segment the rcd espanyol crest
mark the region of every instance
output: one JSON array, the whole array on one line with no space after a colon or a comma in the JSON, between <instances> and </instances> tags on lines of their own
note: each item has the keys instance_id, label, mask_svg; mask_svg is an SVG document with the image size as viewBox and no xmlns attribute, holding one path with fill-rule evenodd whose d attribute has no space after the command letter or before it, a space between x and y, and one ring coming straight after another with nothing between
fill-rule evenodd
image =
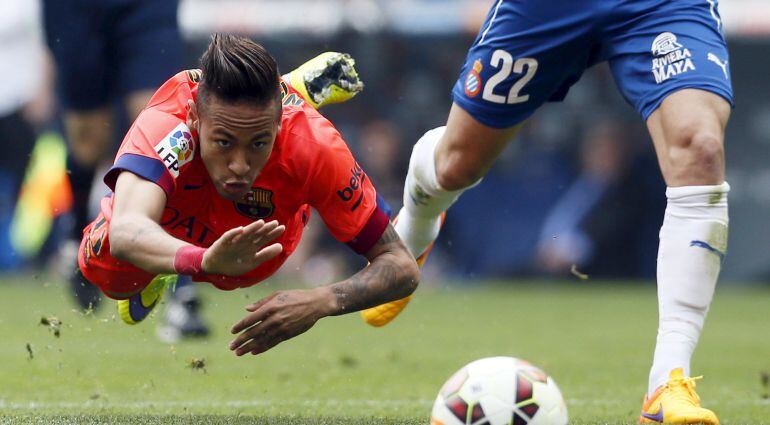
<instances>
[{"instance_id":1,"label":"rcd espanyol crest","mask_svg":"<svg viewBox=\"0 0 770 425\"><path fill-rule=\"evenodd\" d=\"M669 32L664 32L657 36L654 40L652 44L652 54L655 56L660 56L665 55L679 49L683 47L680 43L677 42L677 37L673 33Z\"/></svg>"},{"instance_id":2,"label":"rcd espanyol crest","mask_svg":"<svg viewBox=\"0 0 770 425\"><path fill-rule=\"evenodd\" d=\"M465 94L469 97L475 97L480 91L483 84L480 74L483 68L481 61L477 59L474 63L472 69L468 71L465 80L464 86L465 90Z\"/></svg>"}]
</instances>

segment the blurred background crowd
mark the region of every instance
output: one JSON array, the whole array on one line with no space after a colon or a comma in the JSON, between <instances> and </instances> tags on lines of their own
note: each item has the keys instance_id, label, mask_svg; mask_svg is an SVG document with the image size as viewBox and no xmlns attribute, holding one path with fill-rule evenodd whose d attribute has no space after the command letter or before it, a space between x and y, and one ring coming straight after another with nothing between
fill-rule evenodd
<instances>
[{"instance_id":1,"label":"blurred background crowd","mask_svg":"<svg viewBox=\"0 0 770 425\"><path fill-rule=\"evenodd\" d=\"M411 145L427 130L444 124L451 102L450 89L455 82L466 53L493 1L487 0L180 0L6 0L0 2L0 171L0 272L72 268L77 233L92 217L105 190L100 175L108 167L128 125L153 92L149 87L131 87L129 72L143 72L120 65L132 52L128 40L158 25L168 29L168 43L157 44L158 53L179 70L194 67L212 31L245 33L269 49L285 73L325 50L350 52L366 85L364 92L346 104L328 106L323 112L341 132L361 164L395 212L399 209ZM563 277L583 273L598 278L654 279L658 232L665 207L664 186L644 124L618 93L608 69L601 65L586 73L562 104L550 104L537 112L479 187L466 193L452 209L426 272L432 281L514 277ZM770 136L770 6L766 0L727 0L720 6L730 50L730 65L737 104L726 137L731 216L730 252L722 274L729 281L770 281L770 257L765 250L770 240ZM327 283L357 266L359 260L327 235L318 217L312 221L302 247L284 268L283 275L315 285ZM99 60L114 83L107 88L89 79L70 82L60 57L69 57L70 67ZM63 45L60 35L87 29L96 37L108 34L99 57L90 57L94 49ZM92 7L100 25L67 20L66 8ZM167 10L168 22L143 21L140 12L146 8ZM85 94L100 105L77 99ZM151 57L142 66L155 66Z\"/></svg>"}]
</instances>

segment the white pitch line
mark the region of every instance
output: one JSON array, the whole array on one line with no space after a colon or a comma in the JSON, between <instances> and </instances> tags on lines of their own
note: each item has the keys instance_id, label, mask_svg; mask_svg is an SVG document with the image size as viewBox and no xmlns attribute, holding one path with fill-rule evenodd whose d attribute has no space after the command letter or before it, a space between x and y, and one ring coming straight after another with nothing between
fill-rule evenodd
<instances>
[{"instance_id":1,"label":"white pitch line","mask_svg":"<svg viewBox=\"0 0 770 425\"><path fill-rule=\"evenodd\" d=\"M407 406L424 407L432 405L433 400L362 400L358 399L344 400L327 399L309 400L240 400L203 402L199 401L176 401L172 400L156 401L116 402L97 400L91 400L83 402L69 401L45 402L32 401L24 402L8 402L0 399L0 409L16 410L39 409L66 409L89 408L124 408L133 409L186 407L191 408L227 408L273 406L277 405L286 406L301 406L305 407L336 406L401 407Z\"/></svg>"},{"instance_id":2,"label":"white pitch line","mask_svg":"<svg viewBox=\"0 0 770 425\"><path fill-rule=\"evenodd\" d=\"M150 408L233 408L274 406L329 407L344 406L357 407L361 406L372 407L411 407L428 408L433 404L433 400L424 399L408 400L389 400L359 399L342 400L336 399L315 399L287 400L242 400L220 401L185 401L173 400L151 401L121 402L113 402L102 400L91 400L83 402L69 401L45 402L30 401L24 402L8 402L0 399L0 410L65 409L102 408L119 408L134 410L140 410ZM624 404L620 401L604 400L567 399L567 404L573 406L618 406ZM737 399L729 402L734 405L763 406L770 406L770 400L758 399Z\"/></svg>"}]
</instances>

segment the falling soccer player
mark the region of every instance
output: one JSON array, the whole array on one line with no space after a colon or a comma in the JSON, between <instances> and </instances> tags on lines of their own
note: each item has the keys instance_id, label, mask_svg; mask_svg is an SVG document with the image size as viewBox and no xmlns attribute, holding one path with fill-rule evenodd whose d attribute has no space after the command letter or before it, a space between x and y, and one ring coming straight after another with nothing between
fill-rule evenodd
<instances>
[{"instance_id":1,"label":"falling soccer player","mask_svg":"<svg viewBox=\"0 0 770 425\"><path fill-rule=\"evenodd\" d=\"M388 209L332 124L314 109L320 105L349 98L361 87L349 56L325 53L293 73L286 82L279 75L275 61L263 47L247 39L230 35L214 35L201 60L201 69L178 72L159 89L131 127L104 182L114 191L101 202L101 214L85 229L79 252L79 269L84 280L100 288L105 295L118 300L120 318L131 325L144 320L179 273L226 290L251 286L271 276L295 249L313 206L317 210L334 236L370 262L365 268L347 280L311 289L279 291L247 307L249 313L231 329L237 335L228 347L238 355L258 354L309 329L322 317L348 313L405 297L415 290L420 276L415 261L390 224Z\"/></svg>"}]
</instances>

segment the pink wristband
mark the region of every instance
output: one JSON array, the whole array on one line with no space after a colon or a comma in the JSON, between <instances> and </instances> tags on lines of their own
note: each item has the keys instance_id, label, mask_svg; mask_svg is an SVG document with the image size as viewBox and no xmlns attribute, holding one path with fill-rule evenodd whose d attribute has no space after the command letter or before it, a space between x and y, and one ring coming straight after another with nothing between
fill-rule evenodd
<instances>
[{"instance_id":1,"label":"pink wristband","mask_svg":"<svg viewBox=\"0 0 770 425\"><path fill-rule=\"evenodd\" d=\"M174 262L174 268L177 273L185 275L194 275L202 272L202 266L201 266L204 254L207 249L191 245L187 245L182 247L176 252Z\"/></svg>"}]
</instances>

